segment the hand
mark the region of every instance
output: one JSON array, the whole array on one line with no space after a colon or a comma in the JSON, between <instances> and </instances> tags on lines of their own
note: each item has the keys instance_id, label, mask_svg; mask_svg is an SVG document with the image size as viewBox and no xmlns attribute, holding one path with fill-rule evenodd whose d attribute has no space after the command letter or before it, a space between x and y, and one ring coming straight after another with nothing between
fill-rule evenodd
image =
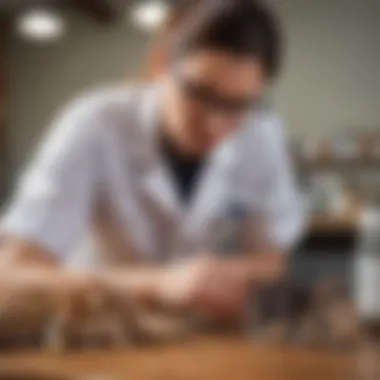
<instances>
[{"instance_id":1,"label":"hand","mask_svg":"<svg viewBox=\"0 0 380 380\"><path fill-rule=\"evenodd\" d=\"M183 263L174 265L168 268L161 278L158 287L159 296L163 303L178 307L190 308L215 315L234 315L243 313L248 287L248 276L247 269L243 261L231 260L222 260L215 258L205 256Z\"/></svg>"}]
</instances>

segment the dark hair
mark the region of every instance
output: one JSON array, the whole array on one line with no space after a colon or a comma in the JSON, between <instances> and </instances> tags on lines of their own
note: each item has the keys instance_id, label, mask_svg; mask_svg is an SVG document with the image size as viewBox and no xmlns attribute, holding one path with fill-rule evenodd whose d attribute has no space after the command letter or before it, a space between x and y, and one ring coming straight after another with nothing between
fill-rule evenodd
<instances>
[{"instance_id":1,"label":"dark hair","mask_svg":"<svg viewBox=\"0 0 380 380\"><path fill-rule=\"evenodd\" d=\"M281 38L277 18L259 0L184 0L175 6L166 26L166 32L171 33L172 39L171 47L173 54L180 55L199 48L208 48L219 49L231 53L239 55L258 58L262 60L269 77L274 77L279 71L281 51Z\"/></svg>"}]
</instances>

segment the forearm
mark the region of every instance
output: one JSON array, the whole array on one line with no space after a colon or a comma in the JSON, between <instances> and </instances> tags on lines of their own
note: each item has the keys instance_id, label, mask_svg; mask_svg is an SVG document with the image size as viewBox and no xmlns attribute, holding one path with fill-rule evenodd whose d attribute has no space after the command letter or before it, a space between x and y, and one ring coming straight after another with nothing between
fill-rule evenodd
<instances>
[{"instance_id":1,"label":"forearm","mask_svg":"<svg viewBox=\"0 0 380 380\"><path fill-rule=\"evenodd\" d=\"M241 264L245 269L246 275L249 281L254 282L259 282L263 283L274 282L281 280L284 276L286 271L287 265L287 255L282 252L274 250L268 250L262 253L257 253L245 255L245 257L240 260Z\"/></svg>"},{"instance_id":2,"label":"forearm","mask_svg":"<svg viewBox=\"0 0 380 380\"><path fill-rule=\"evenodd\" d=\"M106 286L125 296L130 296L136 299L143 300L148 302L159 303L161 302L160 284L164 275L165 268L152 266L136 267L132 266L118 269L110 269L99 272L96 276Z\"/></svg>"},{"instance_id":3,"label":"forearm","mask_svg":"<svg viewBox=\"0 0 380 380\"><path fill-rule=\"evenodd\" d=\"M36 244L28 242L24 240L15 238L6 238L0 248L0 270L3 271L16 269L37 268L41 268L49 269L59 268L59 264L52 254L47 251Z\"/></svg>"},{"instance_id":4,"label":"forearm","mask_svg":"<svg viewBox=\"0 0 380 380\"><path fill-rule=\"evenodd\" d=\"M84 271L69 270L62 267L52 254L43 249L40 246L15 239L5 241L0 250L0 276L7 281L18 283L23 282L39 288L50 288L54 289L58 292L64 292L81 288L83 284L99 283L100 282L115 292L122 292L127 295L131 295L138 298L143 298L154 300L160 298L158 293L160 277L164 269L158 268L127 267L115 270L109 269L95 273Z\"/></svg>"}]
</instances>

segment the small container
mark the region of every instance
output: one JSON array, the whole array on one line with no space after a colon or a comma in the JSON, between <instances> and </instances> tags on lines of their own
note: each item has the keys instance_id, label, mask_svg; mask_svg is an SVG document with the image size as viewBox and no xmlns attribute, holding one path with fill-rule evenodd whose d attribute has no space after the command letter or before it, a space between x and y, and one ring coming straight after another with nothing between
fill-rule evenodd
<instances>
[{"instance_id":1,"label":"small container","mask_svg":"<svg viewBox=\"0 0 380 380\"><path fill-rule=\"evenodd\" d=\"M216 229L214 248L215 253L220 257L225 258L233 258L245 252L247 240L247 230L250 225L250 213L247 206L244 202L231 202L227 207L221 218L217 224ZM255 321L257 303L255 301L256 293L256 289L252 286L245 308L245 314L242 321L240 321L240 327L247 335L252 336L255 331Z\"/></svg>"},{"instance_id":2,"label":"small container","mask_svg":"<svg viewBox=\"0 0 380 380\"><path fill-rule=\"evenodd\" d=\"M333 150L334 160L341 163L346 163L356 161L359 155L359 149L357 139L352 136L343 136L342 138L336 138L333 142Z\"/></svg>"},{"instance_id":3,"label":"small container","mask_svg":"<svg viewBox=\"0 0 380 380\"><path fill-rule=\"evenodd\" d=\"M363 211L359 224L360 232L358 249L355 256L353 270L353 292L356 311L362 324L370 329L380 327L380 209L373 207Z\"/></svg>"}]
</instances>

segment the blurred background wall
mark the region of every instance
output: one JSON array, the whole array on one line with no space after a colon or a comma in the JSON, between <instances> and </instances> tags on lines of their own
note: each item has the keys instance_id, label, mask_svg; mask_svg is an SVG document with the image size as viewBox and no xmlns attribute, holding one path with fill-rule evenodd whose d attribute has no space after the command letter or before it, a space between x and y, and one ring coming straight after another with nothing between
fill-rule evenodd
<instances>
[{"instance_id":1,"label":"blurred background wall","mask_svg":"<svg viewBox=\"0 0 380 380\"><path fill-rule=\"evenodd\" d=\"M379 125L380 115L380 51L378 39L380 35L380 0L268 0L277 11L283 22L288 43L287 60L283 75L276 87L273 97L279 111L283 116L291 133L306 138L331 134L332 131L354 127L373 127ZM70 17L70 29L65 38L50 45L41 45L21 40L15 32L10 39L9 113L8 117L9 153L8 165L9 179L12 183L17 174L56 110L76 94L98 85L117 80L123 80L136 73L144 55L150 36L139 31L126 21L121 20L111 25L100 26L74 13Z\"/></svg>"},{"instance_id":2,"label":"blurred background wall","mask_svg":"<svg viewBox=\"0 0 380 380\"><path fill-rule=\"evenodd\" d=\"M352 254L358 252L365 259L367 272L363 272L373 283L369 288L373 295L380 321L380 304L377 293L380 270L373 272L372 267L380 268L380 241L377 237L380 226L380 25L380 0L265 0L275 9L283 23L287 46L283 74L272 90L272 97L275 107L283 118L296 145L292 145L309 221L304 238L296 250L293 272L306 284L317 274L335 273L351 279L352 270ZM142 31L131 22L127 7L144 0L0 0L0 17L4 11L4 3L12 14L10 29L2 28L0 35L0 62L0 154L0 175L0 205L12 188L17 177L57 110L77 95L94 87L106 85L111 82L132 80L139 75L152 34ZM27 10L27 4L35 4L41 1L64 5L62 12L68 23L67 34L53 43L43 44L20 37L13 24L19 13ZM118 12L106 22L94 19L107 13L103 4L118 1ZM363 215L370 216L369 223L363 224ZM367 260L368 253L377 257L375 261ZM6 111L6 120L3 124L1 109ZM10 37L4 36L3 30L10 30ZM308 141L313 143L311 156ZM168 2L177 0L159 0Z\"/></svg>"}]
</instances>

